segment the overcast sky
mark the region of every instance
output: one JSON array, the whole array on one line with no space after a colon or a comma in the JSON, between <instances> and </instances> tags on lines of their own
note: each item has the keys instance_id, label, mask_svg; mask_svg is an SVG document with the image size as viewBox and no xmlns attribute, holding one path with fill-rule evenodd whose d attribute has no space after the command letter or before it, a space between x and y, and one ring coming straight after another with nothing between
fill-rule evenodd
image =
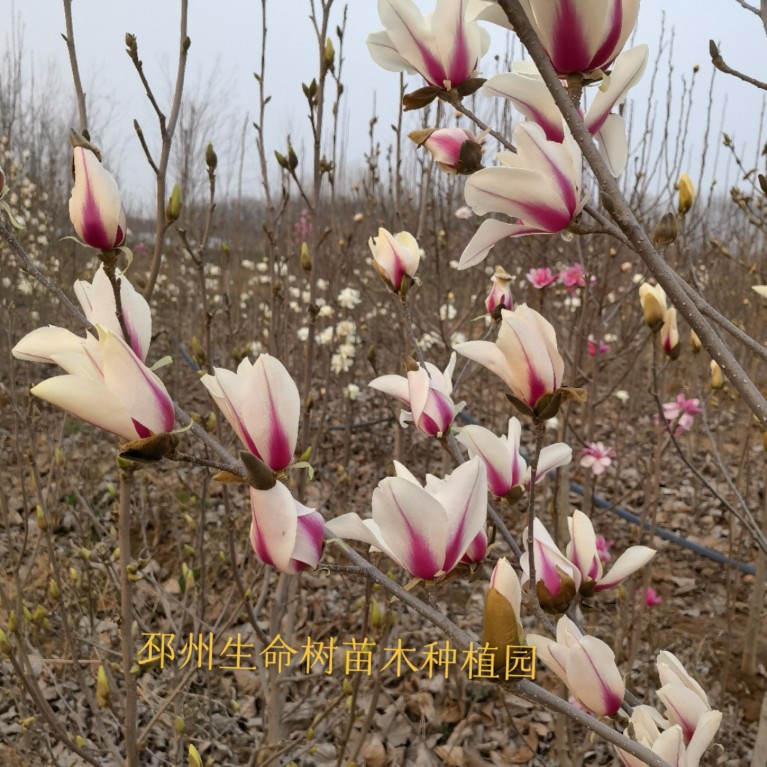
<instances>
[{"instance_id":1,"label":"overcast sky","mask_svg":"<svg viewBox=\"0 0 767 767\"><path fill-rule=\"evenodd\" d=\"M151 141L157 130L140 83L124 49L125 32L136 34L145 68L162 104L167 106L177 53L179 3L173 0L74 0L75 32L83 78L97 134L93 138L103 149L108 167L116 171L122 186L130 186L132 199L152 192L152 177L131 127L133 119L138 117ZM251 123L257 106L257 87L252 74L259 66L261 3L256 0L191 1L189 17L190 48L187 94L206 110L217 125L217 143L223 184L234 192L240 139L248 114ZM718 40L728 64L767 80L767 39L757 17L744 10L733 0L643 0L634 43L645 42L657 52L663 11L668 28L675 28L674 100L681 94L681 76L689 77L695 63L700 65L698 96L688 132L691 139L688 165L699 162L711 65L708 55L708 39ZM274 97L267 116L267 141L269 153L284 146L287 133L298 143L307 136L306 105L299 84L310 80L316 70L313 32L308 17L309 0L268 0L267 91ZM367 130L374 103L380 118L378 139L387 144L391 135L388 125L396 118L398 76L374 66L365 48L365 35L381 27L374 0L350 0L345 48L344 148L347 159L360 164L368 143ZM70 88L66 50L61 34L64 30L63 7L57 0L0 0L0 16L4 21L0 44L7 51L11 13L21 21L28 60L41 72L52 66L60 75L62 88ZM747 164L753 164L759 142L761 91L718 74L714 89L715 132L723 127L743 146L748 146ZM630 95L639 114L654 100L666 104L666 76L662 74L651 93L649 70L641 84ZM255 189L258 176L252 127L246 130L245 188ZM505 33L494 32L492 52L504 53ZM336 0L332 30L340 21L343 3ZM721 162L717 174L723 178L725 167ZM418 2L427 10L432 2ZM420 85L414 77L411 88ZM485 65L492 72L492 60Z\"/></svg>"}]
</instances>

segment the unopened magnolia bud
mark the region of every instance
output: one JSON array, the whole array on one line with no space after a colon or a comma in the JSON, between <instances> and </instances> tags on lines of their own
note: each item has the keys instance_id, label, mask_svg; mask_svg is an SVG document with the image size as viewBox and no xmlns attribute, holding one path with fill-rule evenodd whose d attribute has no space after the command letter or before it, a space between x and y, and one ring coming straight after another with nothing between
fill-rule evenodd
<instances>
[{"instance_id":1,"label":"unopened magnolia bud","mask_svg":"<svg viewBox=\"0 0 767 767\"><path fill-rule=\"evenodd\" d=\"M48 525L46 517L44 512L41 506L37 504L35 511L36 519L36 523L38 527L41 531L47 531Z\"/></svg>"},{"instance_id":2,"label":"unopened magnolia bud","mask_svg":"<svg viewBox=\"0 0 767 767\"><path fill-rule=\"evenodd\" d=\"M288 142L288 170L293 171L298 167L298 159L289 139Z\"/></svg>"},{"instance_id":3,"label":"unopened magnolia bud","mask_svg":"<svg viewBox=\"0 0 767 767\"><path fill-rule=\"evenodd\" d=\"M4 655L10 655L12 651L12 647L4 631L0 628L0 653Z\"/></svg>"},{"instance_id":4,"label":"unopened magnolia bud","mask_svg":"<svg viewBox=\"0 0 767 767\"><path fill-rule=\"evenodd\" d=\"M696 191L691 179L687 173L683 172L680 177L678 183L679 194L678 205L679 213L683 216L689 211L692 206L696 195Z\"/></svg>"},{"instance_id":5,"label":"unopened magnolia bud","mask_svg":"<svg viewBox=\"0 0 767 767\"><path fill-rule=\"evenodd\" d=\"M202 767L202 762L201 757L198 751L194 745L190 744L188 751L188 767Z\"/></svg>"},{"instance_id":6,"label":"unopened magnolia bud","mask_svg":"<svg viewBox=\"0 0 767 767\"><path fill-rule=\"evenodd\" d=\"M240 458L245 468L249 484L255 489L264 491L272 489L276 485L276 481L273 470L251 453L247 451L240 451Z\"/></svg>"},{"instance_id":7,"label":"unopened magnolia bud","mask_svg":"<svg viewBox=\"0 0 767 767\"><path fill-rule=\"evenodd\" d=\"M165 210L166 222L171 223L175 222L180 216L182 207L181 190L179 184L175 182Z\"/></svg>"},{"instance_id":8,"label":"unopened magnolia bud","mask_svg":"<svg viewBox=\"0 0 767 767\"><path fill-rule=\"evenodd\" d=\"M384 613L377 600L373 599L370 606L370 627L377 628L383 624Z\"/></svg>"},{"instance_id":9,"label":"unopened magnolia bud","mask_svg":"<svg viewBox=\"0 0 767 767\"><path fill-rule=\"evenodd\" d=\"M665 296L660 288L651 286L647 283L643 283L639 289L640 301L645 322L653 332L659 331L663 325L665 312Z\"/></svg>"},{"instance_id":10,"label":"unopened magnolia bud","mask_svg":"<svg viewBox=\"0 0 767 767\"><path fill-rule=\"evenodd\" d=\"M18 629L18 619L17 614L15 610L10 610L8 618L8 629L9 633L13 634L17 633Z\"/></svg>"},{"instance_id":11,"label":"unopened magnolia bud","mask_svg":"<svg viewBox=\"0 0 767 767\"><path fill-rule=\"evenodd\" d=\"M288 171L289 167L288 162L286 158L279 152L275 150L274 154L280 167Z\"/></svg>"},{"instance_id":12,"label":"unopened magnolia bud","mask_svg":"<svg viewBox=\"0 0 767 767\"><path fill-rule=\"evenodd\" d=\"M206 146L205 155L205 159L207 167L209 172L215 172L217 165L217 156L214 150L212 143L208 142Z\"/></svg>"},{"instance_id":13,"label":"unopened magnolia bud","mask_svg":"<svg viewBox=\"0 0 767 767\"><path fill-rule=\"evenodd\" d=\"M126 32L125 39L125 43L128 55L133 60L137 59L138 55L137 48L137 39L135 35Z\"/></svg>"},{"instance_id":14,"label":"unopened magnolia bud","mask_svg":"<svg viewBox=\"0 0 767 767\"><path fill-rule=\"evenodd\" d=\"M108 678L103 665L100 665L97 673L96 696L96 700L99 706L105 707L109 705L111 696L110 691Z\"/></svg>"},{"instance_id":15,"label":"unopened magnolia bud","mask_svg":"<svg viewBox=\"0 0 767 767\"><path fill-rule=\"evenodd\" d=\"M690 334L690 342L692 350L695 354L699 353L702 347L701 341L695 331L691 329Z\"/></svg>"},{"instance_id":16,"label":"unopened magnolia bud","mask_svg":"<svg viewBox=\"0 0 767 767\"><path fill-rule=\"evenodd\" d=\"M334 66L334 61L335 53L333 45L330 37L327 37L325 42L324 53L324 59L327 69L332 70Z\"/></svg>"},{"instance_id":17,"label":"unopened magnolia bud","mask_svg":"<svg viewBox=\"0 0 767 767\"><path fill-rule=\"evenodd\" d=\"M49 582L49 594L52 599L57 600L60 596L60 590L56 581L52 577Z\"/></svg>"},{"instance_id":18,"label":"unopened magnolia bud","mask_svg":"<svg viewBox=\"0 0 767 767\"><path fill-rule=\"evenodd\" d=\"M300 263L302 270L307 273L311 272L312 268L312 259L308 244L304 241L301 246Z\"/></svg>"},{"instance_id":19,"label":"unopened magnolia bud","mask_svg":"<svg viewBox=\"0 0 767 767\"><path fill-rule=\"evenodd\" d=\"M711 388L714 390L721 390L724 385L724 378L722 370L718 363L713 358L710 362L711 382Z\"/></svg>"},{"instance_id":20,"label":"unopened magnolia bud","mask_svg":"<svg viewBox=\"0 0 767 767\"><path fill-rule=\"evenodd\" d=\"M185 723L183 717L177 715L174 722L176 731L179 734L183 734L185 727Z\"/></svg>"},{"instance_id":21,"label":"unopened magnolia bud","mask_svg":"<svg viewBox=\"0 0 767 767\"><path fill-rule=\"evenodd\" d=\"M676 240L678 232L677 220L674 214L669 212L664 215L657 224L652 236L654 244L658 247L663 248L671 244Z\"/></svg>"},{"instance_id":22,"label":"unopened magnolia bud","mask_svg":"<svg viewBox=\"0 0 767 767\"><path fill-rule=\"evenodd\" d=\"M490 587L486 596L483 629L483 642L493 650L497 668L505 663L506 646L518 646L524 644L524 634L519 619L521 603L521 586L517 575L506 558L502 558L498 562L491 576Z\"/></svg>"}]
</instances>

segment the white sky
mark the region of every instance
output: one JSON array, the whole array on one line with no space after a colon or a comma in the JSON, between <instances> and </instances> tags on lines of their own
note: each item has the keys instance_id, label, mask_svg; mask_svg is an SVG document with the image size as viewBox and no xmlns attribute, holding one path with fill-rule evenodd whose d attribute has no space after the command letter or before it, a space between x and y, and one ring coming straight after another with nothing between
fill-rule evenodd
<instances>
[{"instance_id":1,"label":"white sky","mask_svg":"<svg viewBox=\"0 0 767 767\"><path fill-rule=\"evenodd\" d=\"M167 0L74 0L75 30L82 74L96 128L95 142L103 148L106 165L116 172L123 188L130 187L129 200L151 195L152 177L131 126L137 117L149 137L156 136L156 125L133 67L124 50L124 34L135 33L147 73L163 105L168 105L171 76L175 72L179 2ZM223 185L234 191L238 146L247 114L251 123L256 111L256 84L251 74L259 67L260 0L192 0L189 15L190 48L187 92L217 115L219 135L216 142ZM691 156L685 160L688 171L698 167L711 65L708 55L708 38L717 40L729 65L767 81L767 40L759 20L732 0L643 0L635 41L649 44L652 57L657 48L662 12L667 14L667 27L675 27L674 99L681 93L681 76L689 77L694 64L700 64L697 104L690 124ZM297 146L307 134L306 105L299 86L316 72L313 33L308 18L309 0L268 0L267 89L274 97L267 116L267 143L269 154L284 147L286 134L291 133ZM391 139L389 126L396 118L398 77L373 65L365 46L365 35L381 27L374 0L349 0L345 55L344 147L346 157L361 165L368 143L367 130L375 98L379 117L378 137L384 145ZM0 51L5 56L9 43L11 13L15 13L22 25L27 56L40 73L51 65L60 75L62 87L71 89L65 45L60 35L64 30L63 5L55 0L0 0L0 16L5 22L0 33ZM714 88L715 135L721 126L741 145L749 146L747 166L754 163L758 147L762 92L719 73ZM641 115L652 100L666 103L666 75L661 75L652 93L649 89L649 70L643 82L630 95ZM244 174L245 189L254 190L258 179L253 129L249 126ZM504 53L504 33L494 34L493 52ZM335 0L332 30L341 19L342 0ZM203 99L207 83L214 85L214 96ZM432 2L417 1L427 11ZM485 71L492 70L493 62L488 57ZM718 174L721 179L725 169L721 163ZM421 85L413 78L411 88Z\"/></svg>"}]
</instances>

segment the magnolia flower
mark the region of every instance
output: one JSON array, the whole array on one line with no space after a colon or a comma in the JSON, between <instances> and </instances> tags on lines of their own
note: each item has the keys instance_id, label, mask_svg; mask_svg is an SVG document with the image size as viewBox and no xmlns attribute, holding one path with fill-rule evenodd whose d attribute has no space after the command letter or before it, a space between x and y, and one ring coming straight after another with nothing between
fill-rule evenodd
<instances>
[{"instance_id":1,"label":"magnolia flower","mask_svg":"<svg viewBox=\"0 0 767 767\"><path fill-rule=\"evenodd\" d=\"M346 287L338 294L337 299L339 306L350 310L355 308L361 301L359 290L350 287Z\"/></svg>"},{"instance_id":2,"label":"magnolia flower","mask_svg":"<svg viewBox=\"0 0 767 767\"><path fill-rule=\"evenodd\" d=\"M373 60L380 66L390 71L418 72L432 86L441 89L455 88L473 76L479 60L489 48L489 34L476 23L479 10L476 3L465 0L437 0L434 12L425 18L412 0L378 0L378 12L385 29L368 35L367 45Z\"/></svg>"},{"instance_id":3,"label":"magnolia flower","mask_svg":"<svg viewBox=\"0 0 767 767\"><path fill-rule=\"evenodd\" d=\"M555 332L551 324L536 311L523 304L512 311L502 310L500 327L496 343L485 341L470 341L458 345L454 348L458 353L483 365L504 380L511 390L513 395L531 408L546 394L554 392L561 384L565 364L558 352Z\"/></svg>"},{"instance_id":4,"label":"magnolia flower","mask_svg":"<svg viewBox=\"0 0 767 767\"><path fill-rule=\"evenodd\" d=\"M559 278L559 274L554 274L550 268L546 267L542 268L534 268L529 271L526 276L527 280L531 283L534 288L538 289L542 289L556 282Z\"/></svg>"},{"instance_id":5,"label":"magnolia flower","mask_svg":"<svg viewBox=\"0 0 767 767\"><path fill-rule=\"evenodd\" d=\"M614 652L606 643L593 636L583 635L574 622L566 616L562 616L557 623L557 641L534 634L527 634L526 643L536 646L536 655L549 669L553 671L583 705L598 716L612 716L620 709L625 692L625 682L616 664Z\"/></svg>"},{"instance_id":6,"label":"magnolia flower","mask_svg":"<svg viewBox=\"0 0 767 767\"><path fill-rule=\"evenodd\" d=\"M416 130L409 133L408 137L415 142L418 147L423 147L430 153L440 169L449 174L470 174L481 168L481 146L479 142L481 138L476 137L471 131L461 128L440 128Z\"/></svg>"},{"instance_id":7,"label":"magnolia flower","mask_svg":"<svg viewBox=\"0 0 767 767\"><path fill-rule=\"evenodd\" d=\"M600 151L614 176L619 176L624 169L628 158L628 145L624 118L612 111L624 102L630 89L641 79L647 64L649 49L645 44L620 53L610 74L605 76L601 85L584 116L584 126L597 140ZM482 94L489 97L494 96L508 98L523 115L542 127L548 140L560 142L564 140L566 132L562 116L540 74L532 62L515 62L512 66L512 72L502 73L491 77L482 88Z\"/></svg>"},{"instance_id":8,"label":"magnolia flower","mask_svg":"<svg viewBox=\"0 0 767 767\"><path fill-rule=\"evenodd\" d=\"M610 345L601 340L600 340L598 344L590 337L587 342L587 351L589 355L593 357L599 354L605 354L610 352Z\"/></svg>"},{"instance_id":9,"label":"magnolia flower","mask_svg":"<svg viewBox=\"0 0 767 767\"><path fill-rule=\"evenodd\" d=\"M73 150L74 164L74 185L69 203L69 213L72 224L81 240L86 244L97 249L108 250L119 246L124 242L126 233L126 216L123 208L117 183L111 174L106 171L93 151L77 145Z\"/></svg>"},{"instance_id":10,"label":"magnolia flower","mask_svg":"<svg viewBox=\"0 0 767 767\"><path fill-rule=\"evenodd\" d=\"M98 327L98 340L91 335L81 338L63 328L48 326L28 333L12 350L16 359L57 364L67 373L48 379L30 389L33 395L93 425L131 441L171 431L174 423L173 402L159 377L151 371L121 337L102 327Z\"/></svg>"},{"instance_id":11,"label":"magnolia flower","mask_svg":"<svg viewBox=\"0 0 767 767\"><path fill-rule=\"evenodd\" d=\"M513 277L507 273L503 267L497 266L491 280L493 284L490 292L485 301L485 306L488 313L492 315L496 308L500 306L510 311L513 306L513 300L511 290L511 284Z\"/></svg>"},{"instance_id":12,"label":"magnolia flower","mask_svg":"<svg viewBox=\"0 0 767 767\"><path fill-rule=\"evenodd\" d=\"M117 317L114 291L102 264L96 272L91 283L78 279L74 284L74 291L88 321L95 326L99 325L123 339L122 329ZM142 361L146 359L151 339L152 324L151 311L146 300L132 285L124 275L118 272L123 320L129 335L131 348Z\"/></svg>"},{"instance_id":13,"label":"magnolia flower","mask_svg":"<svg viewBox=\"0 0 767 767\"><path fill-rule=\"evenodd\" d=\"M250 535L251 545L258 558L263 562L289 574L294 574L306 568L314 568L318 563L322 550L324 530L324 520L318 511L302 505L294 499L284 484L277 482L271 489L261 490L251 487L250 496L252 517Z\"/></svg>"},{"instance_id":14,"label":"magnolia flower","mask_svg":"<svg viewBox=\"0 0 767 767\"><path fill-rule=\"evenodd\" d=\"M687 747L691 744L699 730L706 731L716 722L711 737L715 733L721 719L721 713L712 710L705 692L698 682L688 675L684 667L675 655L663 650L657 657L657 668L662 686L656 692L666 708L669 720L682 728L684 743ZM704 750L710 741L710 736L704 746Z\"/></svg>"},{"instance_id":15,"label":"magnolia flower","mask_svg":"<svg viewBox=\"0 0 767 767\"><path fill-rule=\"evenodd\" d=\"M676 422L675 436L677 436L692 429L694 422L693 416L702 412L700 405L700 400L696 398L687 400L682 392L677 397L675 401L664 403L662 407L664 416L666 420L670 425Z\"/></svg>"},{"instance_id":16,"label":"magnolia flower","mask_svg":"<svg viewBox=\"0 0 767 767\"><path fill-rule=\"evenodd\" d=\"M683 216L690 210L694 201L696 194L696 189L690 177L686 172L682 172L679 179L678 184L679 195L678 200L678 207L679 213Z\"/></svg>"},{"instance_id":17,"label":"magnolia flower","mask_svg":"<svg viewBox=\"0 0 767 767\"><path fill-rule=\"evenodd\" d=\"M261 354L253 364L246 357L239 365L236 373L222 368L214 368L214 373L204 375L201 380L247 450L258 458L274 471L279 471L287 467L292 460L297 439L300 410L300 397L297 388L290 375L280 361L267 354Z\"/></svg>"},{"instance_id":18,"label":"magnolia flower","mask_svg":"<svg viewBox=\"0 0 767 767\"><path fill-rule=\"evenodd\" d=\"M403 232L393 235L384 228L379 228L377 237L371 237L368 243L374 260L373 265L377 272L390 288L396 292L400 292L405 275L411 278L416 274L420 259L420 249L417 242L413 236L407 232Z\"/></svg>"},{"instance_id":19,"label":"magnolia flower","mask_svg":"<svg viewBox=\"0 0 767 767\"><path fill-rule=\"evenodd\" d=\"M631 574L645 565L656 554L655 550L645 546L633 546L627 549L616 561L607 574L603 575L603 566L597 547L595 531L588 516L576 509L567 521L570 534L570 541L567 546L566 553L568 560L573 563L580 573L580 591L585 596L591 596L593 593L616 587Z\"/></svg>"},{"instance_id":20,"label":"magnolia flower","mask_svg":"<svg viewBox=\"0 0 767 767\"><path fill-rule=\"evenodd\" d=\"M656 606L662 603L663 601L662 597L657 593L655 589L651 587L647 587L646 589L641 589L640 592L644 600L646 606Z\"/></svg>"},{"instance_id":21,"label":"magnolia flower","mask_svg":"<svg viewBox=\"0 0 767 767\"><path fill-rule=\"evenodd\" d=\"M585 273L581 264L576 262L559 273L559 281L569 290L572 295L577 287L585 287Z\"/></svg>"},{"instance_id":22,"label":"magnolia flower","mask_svg":"<svg viewBox=\"0 0 767 767\"><path fill-rule=\"evenodd\" d=\"M493 432L481 426L475 425L465 426L456 439L467 448L471 456L477 456L487 466L488 488L493 495L500 498L507 496L514 487L522 487L529 488L532 480L531 471L520 452L521 423L515 416L509 420L508 436L497 437ZM563 442L543 447L540 454L535 479L536 483L552 470L568 464L572 459L572 449Z\"/></svg>"},{"instance_id":23,"label":"magnolia flower","mask_svg":"<svg viewBox=\"0 0 767 767\"><path fill-rule=\"evenodd\" d=\"M504 663L507 646L518 646L524 644L524 633L520 622L521 610L521 585L518 577L506 558L500 558L493 571L485 601L483 632L483 643L494 650L497 662Z\"/></svg>"},{"instance_id":24,"label":"magnolia flower","mask_svg":"<svg viewBox=\"0 0 767 767\"><path fill-rule=\"evenodd\" d=\"M536 31L556 71L561 75L608 68L625 44L636 23L640 0L590 0L586 3L575 0L522 0L522 4L532 25Z\"/></svg>"},{"instance_id":25,"label":"magnolia flower","mask_svg":"<svg viewBox=\"0 0 767 767\"><path fill-rule=\"evenodd\" d=\"M533 526L533 543L536 572L535 592L542 607L549 612L564 613L581 585L581 574L577 567L561 553L553 539L536 516ZM530 580L530 562L526 526L523 536L524 552L519 560L524 574L523 583Z\"/></svg>"},{"instance_id":26,"label":"magnolia flower","mask_svg":"<svg viewBox=\"0 0 767 767\"><path fill-rule=\"evenodd\" d=\"M530 122L519 122L514 128L513 137L518 153L505 152L497 154L500 166L482 169L471 175L465 184L464 193L466 202L476 214L501 213L516 220L513 224L494 219L485 220L464 250L457 268L464 269L482 262L494 244L504 238L539 233L555 233L565 230L581 210L586 201L581 192L582 160L580 152L570 136L561 143L547 140L542 128Z\"/></svg>"},{"instance_id":27,"label":"magnolia flower","mask_svg":"<svg viewBox=\"0 0 767 767\"><path fill-rule=\"evenodd\" d=\"M372 519L363 520L353 511L328 522L327 527L334 536L362 541L383 552L414 577L430 579L449 573L470 550L474 562L485 556L481 545L476 546L478 535L480 545L486 519L486 503L487 483L484 465L475 459L463 464L442 480L427 474L425 487L401 464L395 461L396 476L382 480L374 492L372 500Z\"/></svg>"},{"instance_id":28,"label":"magnolia flower","mask_svg":"<svg viewBox=\"0 0 767 767\"><path fill-rule=\"evenodd\" d=\"M447 432L456 414L462 407L462 403L458 406L451 400L452 384L452 375L456 362L456 356L453 352L443 374L433 363L426 362L424 367L419 366L415 369L408 371L407 376L387 375L376 378L368 385L377 390L392 395L401 401L409 409L403 412L401 420L403 426L412 420L418 430L429 436L440 437Z\"/></svg>"},{"instance_id":29,"label":"magnolia flower","mask_svg":"<svg viewBox=\"0 0 767 767\"><path fill-rule=\"evenodd\" d=\"M616 456L615 450L611 448L606 448L604 444L600 442L592 442L582 449L581 454L580 466L584 468L590 468L594 475L598 476L602 474L609 468L612 463L612 459Z\"/></svg>"}]
</instances>

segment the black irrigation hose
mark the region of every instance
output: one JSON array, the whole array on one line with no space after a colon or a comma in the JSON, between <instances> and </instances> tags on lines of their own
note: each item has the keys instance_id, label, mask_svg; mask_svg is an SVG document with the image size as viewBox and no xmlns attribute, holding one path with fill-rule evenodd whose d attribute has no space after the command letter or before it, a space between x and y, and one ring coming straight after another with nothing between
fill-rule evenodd
<instances>
[{"instance_id":1,"label":"black irrigation hose","mask_svg":"<svg viewBox=\"0 0 767 767\"><path fill-rule=\"evenodd\" d=\"M753 575L757 572L754 566L730 558L714 550L691 541L664 528L656 527L654 534L660 538L674 543L683 548L690 550L713 561L733 567L747 574ZM628 510L610 503L601 497L593 496L594 505L602 509L612 510L619 517L633 524L649 529L650 525L648 521L642 522L640 516ZM584 496L584 489L579 483L569 482L570 491L582 497ZM478 424L476 420L464 411L459 414L459 418L469 424Z\"/></svg>"}]
</instances>

